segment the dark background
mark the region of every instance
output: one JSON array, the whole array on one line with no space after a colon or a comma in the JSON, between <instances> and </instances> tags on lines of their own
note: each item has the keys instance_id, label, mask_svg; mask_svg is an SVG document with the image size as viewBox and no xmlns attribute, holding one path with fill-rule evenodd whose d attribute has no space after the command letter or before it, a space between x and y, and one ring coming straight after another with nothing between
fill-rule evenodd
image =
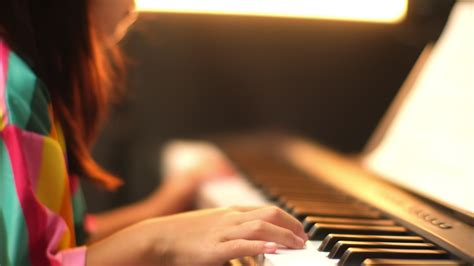
<instances>
[{"instance_id":1,"label":"dark background","mask_svg":"<svg viewBox=\"0 0 474 266\"><path fill-rule=\"evenodd\" d=\"M165 142L174 138L198 139L209 134L244 132L269 128L286 129L317 140L343 152L353 153L361 150L426 44L436 40L443 28L454 1L411 0L407 20L395 25L316 20L180 14L143 14L121 45L130 60L126 98L114 109L94 152L95 156L102 165L125 180L126 185L114 193L101 191L85 181L84 187L90 211L98 211L141 199L159 184L159 150Z\"/></svg>"}]
</instances>

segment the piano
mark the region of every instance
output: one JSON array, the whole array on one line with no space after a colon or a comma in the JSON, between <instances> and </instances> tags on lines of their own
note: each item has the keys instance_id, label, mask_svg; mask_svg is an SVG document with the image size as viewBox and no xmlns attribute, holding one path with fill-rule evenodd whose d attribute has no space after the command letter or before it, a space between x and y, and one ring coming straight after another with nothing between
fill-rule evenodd
<instances>
[{"instance_id":1,"label":"piano","mask_svg":"<svg viewBox=\"0 0 474 266\"><path fill-rule=\"evenodd\" d=\"M455 215L451 215L441 208L426 201L384 180L369 172L358 162L352 158L337 153L319 144L300 138L282 134L260 133L247 136L233 137L214 141L239 171L239 176L211 182L203 186L199 198L200 207L222 207L240 205L276 205L284 209L302 222L310 239L303 250L291 250L281 249L275 254L266 254L261 258L256 259L255 265L383 265L471 265L474 261L474 225Z\"/></svg>"},{"instance_id":2,"label":"piano","mask_svg":"<svg viewBox=\"0 0 474 266\"><path fill-rule=\"evenodd\" d=\"M399 150L386 144L401 135L404 141L408 136L399 133L410 129L408 138L416 137L413 127L430 126L426 114L436 115L440 107L426 112L426 105L414 96L426 93L433 98L439 91L443 96L447 89L425 88L442 85L445 78L451 79L448 84L458 85L457 94L462 104L456 102L450 107L447 101L442 112L454 111L469 118L452 128L459 128L467 139L457 136L453 137L450 147L458 147L457 151L464 151L465 158L460 158L450 167L463 166L467 173L462 180L468 185L473 183L474 175L470 178L473 162L473 135L468 134L474 113L473 105L464 100L472 99L473 73L465 80L462 72L436 74L436 70L450 64L463 62L468 64L467 69L474 69L473 62L466 60L451 60L458 57L464 58L472 56L472 37L466 44L466 54L462 54L459 37L465 38L462 25L472 25L473 2L458 2L454 9L446 30L434 48L429 46L417 62L387 114L369 142L366 152L356 156L344 155L313 141L293 135L274 133L264 133L216 138L211 140L238 170L238 176L210 182L201 187L198 203L201 207L218 207L238 205L277 205L301 221L309 237L306 247L300 250L279 249L276 254L266 254L258 258L240 260L250 265L324 265L373 265L474 265L474 223L472 187L458 186L466 208L459 207L459 196L449 192L449 188L462 173L443 172L443 168L435 168L435 164L428 165L424 170L441 169L433 174L433 180L427 180L446 185L445 193L437 187L437 195L430 195L428 190L400 183L383 176L383 167L377 171L368 167L375 161L374 156L390 165L407 157L414 161L409 152L417 148L409 145L420 145L422 152L432 147L419 144L397 142L397 146L406 146L407 153L395 156L385 156ZM407 123L403 115L408 110L416 114L414 107L422 108L421 125ZM420 129L434 134L446 134L449 130ZM450 201L438 200L437 197L450 196ZM426 84L429 75L437 81ZM396 169L403 169L405 165L397 165ZM411 181L416 184L416 174ZM435 175L441 176L442 180L436 179ZM429 160L420 160L420 165ZM448 119L447 123L457 123ZM453 51L453 42L457 50Z\"/></svg>"}]
</instances>

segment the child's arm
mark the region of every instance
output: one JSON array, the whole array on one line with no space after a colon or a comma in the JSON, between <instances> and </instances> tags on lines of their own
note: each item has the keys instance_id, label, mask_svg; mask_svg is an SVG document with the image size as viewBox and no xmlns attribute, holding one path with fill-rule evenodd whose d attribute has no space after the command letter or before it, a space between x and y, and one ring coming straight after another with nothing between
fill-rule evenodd
<instances>
[{"instance_id":1,"label":"child's arm","mask_svg":"<svg viewBox=\"0 0 474 266\"><path fill-rule=\"evenodd\" d=\"M232 259L247 256L254 256L265 253L274 253L280 244L289 248L302 248L307 238L300 223L294 218L280 209L273 207L265 207L263 208L248 208L244 209L234 208L204 210L148 220L125 229L111 236L88 247L86 258L88 266L99 265L221 265Z\"/></svg>"}]
</instances>

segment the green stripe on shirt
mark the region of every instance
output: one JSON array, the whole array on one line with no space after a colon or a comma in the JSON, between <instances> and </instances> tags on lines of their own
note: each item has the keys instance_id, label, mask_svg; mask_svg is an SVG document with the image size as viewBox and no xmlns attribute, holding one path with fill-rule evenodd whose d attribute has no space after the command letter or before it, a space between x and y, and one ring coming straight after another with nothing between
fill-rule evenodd
<instances>
[{"instance_id":1,"label":"green stripe on shirt","mask_svg":"<svg viewBox=\"0 0 474 266\"><path fill-rule=\"evenodd\" d=\"M9 155L0 132L0 265L23 265L27 266L30 265L28 246L28 234L26 225L21 206L16 192L16 188L12 170L11 168Z\"/></svg>"},{"instance_id":2,"label":"green stripe on shirt","mask_svg":"<svg viewBox=\"0 0 474 266\"><path fill-rule=\"evenodd\" d=\"M29 119L25 127L26 130L40 134L46 136L50 134L51 128L50 114L47 111L50 100L48 91L44 85L41 81L37 79L35 83L35 88L33 96L31 100L31 114Z\"/></svg>"},{"instance_id":3,"label":"green stripe on shirt","mask_svg":"<svg viewBox=\"0 0 474 266\"><path fill-rule=\"evenodd\" d=\"M32 109L30 104L31 104L36 88L36 77L29 66L19 57L15 53L11 52L9 55L9 61L7 78L6 89L6 103L8 111L9 123L14 125L25 130L30 119Z\"/></svg>"}]
</instances>

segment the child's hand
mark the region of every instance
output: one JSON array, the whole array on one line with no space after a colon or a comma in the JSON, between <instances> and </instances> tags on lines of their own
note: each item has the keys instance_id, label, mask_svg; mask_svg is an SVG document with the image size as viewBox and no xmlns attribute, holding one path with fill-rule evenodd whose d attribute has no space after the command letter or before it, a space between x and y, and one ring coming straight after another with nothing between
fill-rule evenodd
<instances>
[{"instance_id":1,"label":"child's hand","mask_svg":"<svg viewBox=\"0 0 474 266\"><path fill-rule=\"evenodd\" d=\"M162 156L162 165L163 171L162 175L166 178L177 178L192 179L198 183L204 182L210 179L226 177L235 175L236 173L231 164L219 150L212 143L192 141L174 141L167 145L164 150Z\"/></svg>"},{"instance_id":2,"label":"child's hand","mask_svg":"<svg viewBox=\"0 0 474 266\"><path fill-rule=\"evenodd\" d=\"M254 256L265 253L275 253L278 244L291 248L303 248L307 238L300 223L284 211L275 207L265 207L261 208L234 208L203 210L166 217L153 219L143 222L124 230L88 248L87 265L221 265L232 259L247 256Z\"/></svg>"}]
</instances>

